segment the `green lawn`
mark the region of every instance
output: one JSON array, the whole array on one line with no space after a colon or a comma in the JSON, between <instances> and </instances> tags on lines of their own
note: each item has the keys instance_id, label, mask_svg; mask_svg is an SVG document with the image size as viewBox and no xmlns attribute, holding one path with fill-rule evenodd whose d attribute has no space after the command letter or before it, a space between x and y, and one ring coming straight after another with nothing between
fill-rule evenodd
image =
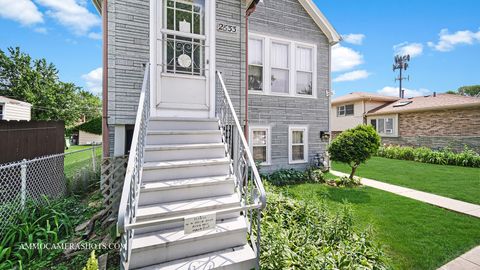
<instances>
[{"instance_id":1,"label":"green lawn","mask_svg":"<svg viewBox=\"0 0 480 270\"><path fill-rule=\"evenodd\" d=\"M85 152L74 153L66 156L64 162L64 169L65 175L69 178L73 176L73 175L84 167L91 166L92 162L92 151L83 151ZM72 146L64 153L68 153L84 149L90 149L92 146ZM96 147L95 154L96 158L100 159L102 152L102 145ZM99 161L96 162L99 164Z\"/></svg>"},{"instance_id":2,"label":"green lawn","mask_svg":"<svg viewBox=\"0 0 480 270\"><path fill-rule=\"evenodd\" d=\"M476 168L453 166L429 164L410 161L389 159L378 157L374 157L365 164L360 165L357 171L356 175L418 190L428 192L447 197L477 204L480 204L480 169ZM334 170L349 173L351 169L346 165L341 163L333 162L332 166Z\"/></svg>"},{"instance_id":3,"label":"green lawn","mask_svg":"<svg viewBox=\"0 0 480 270\"><path fill-rule=\"evenodd\" d=\"M380 243L391 260L392 266L396 269L417 269L422 270L435 269L480 244L480 219L452 212L423 203L382 191L367 187L353 188L336 188L319 184L303 184L299 185L282 187L282 191L289 196L319 205L326 204L334 209L341 207L345 201L352 205L355 220L360 228L372 227L375 240Z\"/></svg>"}]
</instances>

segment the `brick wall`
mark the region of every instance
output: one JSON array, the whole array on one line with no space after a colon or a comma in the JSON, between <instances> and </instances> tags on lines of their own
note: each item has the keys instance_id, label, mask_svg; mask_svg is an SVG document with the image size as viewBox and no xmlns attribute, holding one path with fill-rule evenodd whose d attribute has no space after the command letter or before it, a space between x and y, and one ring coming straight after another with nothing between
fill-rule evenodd
<instances>
[{"instance_id":1,"label":"brick wall","mask_svg":"<svg viewBox=\"0 0 480 270\"><path fill-rule=\"evenodd\" d=\"M425 146L433 148L442 148L448 146L459 151L466 145L480 153L480 107L475 108L455 109L448 110L406 113L399 115L399 138L382 138L383 143L416 146Z\"/></svg>"}]
</instances>

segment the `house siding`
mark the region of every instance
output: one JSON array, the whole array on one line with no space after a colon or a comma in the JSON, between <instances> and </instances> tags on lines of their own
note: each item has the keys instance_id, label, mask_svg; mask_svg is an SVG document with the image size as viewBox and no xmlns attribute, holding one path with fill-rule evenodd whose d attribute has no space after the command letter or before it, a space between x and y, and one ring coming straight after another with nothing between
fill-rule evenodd
<instances>
[{"instance_id":1,"label":"house siding","mask_svg":"<svg viewBox=\"0 0 480 270\"><path fill-rule=\"evenodd\" d=\"M108 112L108 122L110 134L110 155L113 155L113 134L115 125L124 124L134 124L143 80L144 70L144 64L148 63L150 54L149 49L149 21L150 15L149 0L109 0L108 3Z\"/></svg>"},{"instance_id":2,"label":"house siding","mask_svg":"<svg viewBox=\"0 0 480 270\"><path fill-rule=\"evenodd\" d=\"M455 150L460 151L464 149L464 144L480 153L480 107L474 108L456 109L433 111L405 113L399 115L398 125L399 129L399 137L391 138L382 138L383 143L390 144L417 146L424 146L432 148L437 148L450 147Z\"/></svg>"},{"instance_id":3,"label":"house siding","mask_svg":"<svg viewBox=\"0 0 480 270\"><path fill-rule=\"evenodd\" d=\"M300 3L296 0L264 0L250 18L249 28L250 32L317 45L317 99L297 97L284 97L264 95L249 95L249 125L269 125L271 129L271 165L262 167L263 171L272 171L282 168L290 168L303 169L309 164L289 164L288 157L289 147L288 143L289 135L289 126L298 125L308 125L308 161L310 162L316 153L323 154L326 148L326 143L320 140L320 131L329 131L329 112L330 108L329 99L326 94L330 88L329 55L329 41Z\"/></svg>"}]
</instances>

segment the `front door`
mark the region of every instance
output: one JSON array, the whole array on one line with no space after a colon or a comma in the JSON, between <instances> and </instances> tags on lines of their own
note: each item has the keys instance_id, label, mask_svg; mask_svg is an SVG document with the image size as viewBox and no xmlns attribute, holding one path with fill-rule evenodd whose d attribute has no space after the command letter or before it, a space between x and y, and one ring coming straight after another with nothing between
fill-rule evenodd
<instances>
[{"instance_id":1,"label":"front door","mask_svg":"<svg viewBox=\"0 0 480 270\"><path fill-rule=\"evenodd\" d=\"M157 17L162 19L156 22L161 25L157 32L157 80L156 87L157 115L169 117L208 117L211 107L210 101L211 93L209 68L210 64L210 56L209 11L210 0L160 0Z\"/></svg>"}]
</instances>

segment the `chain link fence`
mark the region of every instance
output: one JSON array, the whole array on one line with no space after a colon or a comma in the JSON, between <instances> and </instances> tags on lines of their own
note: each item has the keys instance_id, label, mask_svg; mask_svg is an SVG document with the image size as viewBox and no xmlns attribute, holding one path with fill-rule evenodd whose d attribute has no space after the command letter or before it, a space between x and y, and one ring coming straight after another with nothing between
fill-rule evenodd
<instances>
[{"instance_id":1,"label":"chain link fence","mask_svg":"<svg viewBox=\"0 0 480 270\"><path fill-rule=\"evenodd\" d=\"M28 200L38 203L42 203L42 198L47 197L50 199L60 198L71 192L76 193L87 190L91 183L99 179L101 156L101 146L92 146L92 147L60 154L46 156L28 160L24 160L4 164L0 164L0 235L2 235L4 229L12 218L14 214L22 210Z\"/></svg>"}]
</instances>

